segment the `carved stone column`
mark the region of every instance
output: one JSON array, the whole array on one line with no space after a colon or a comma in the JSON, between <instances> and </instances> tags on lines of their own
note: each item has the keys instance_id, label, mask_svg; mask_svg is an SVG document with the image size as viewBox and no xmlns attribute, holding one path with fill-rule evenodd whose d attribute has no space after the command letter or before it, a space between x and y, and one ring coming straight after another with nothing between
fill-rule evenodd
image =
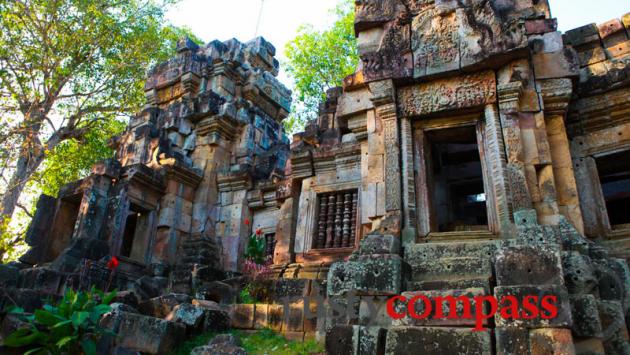
<instances>
[{"instance_id":1,"label":"carved stone column","mask_svg":"<svg viewBox=\"0 0 630 355\"><path fill-rule=\"evenodd\" d=\"M564 121L573 90L571 79L552 79L539 81L544 105L546 129L550 152L559 210L575 227L580 233L584 233L584 224L579 201L578 190L572 163L572 159Z\"/></svg>"},{"instance_id":2,"label":"carved stone column","mask_svg":"<svg viewBox=\"0 0 630 355\"><path fill-rule=\"evenodd\" d=\"M395 100L395 90L393 82L389 80L370 83L370 90L373 96L372 101L375 107L375 113L377 118L381 120L383 127L384 144L385 148L384 161L385 201L385 207L386 215L381 226L382 232L386 232L392 234L400 234L402 214L401 178L400 155L400 135Z\"/></svg>"},{"instance_id":3,"label":"carved stone column","mask_svg":"<svg viewBox=\"0 0 630 355\"><path fill-rule=\"evenodd\" d=\"M523 95L523 86L522 82L518 81L497 86L501 122L506 154L507 163L506 167L508 183L510 187L512 207L514 213L520 210L530 210L533 206L531 196L527 184L523 152L523 146L518 113L521 99Z\"/></svg>"},{"instance_id":4,"label":"carved stone column","mask_svg":"<svg viewBox=\"0 0 630 355\"><path fill-rule=\"evenodd\" d=\"M494 208L499 230L503 235L511 229L510 209L509 203L510 199L510 192L507 180L506 156L502 130L500 121L499 112L495 104L490 104L485 107L486 130L485 128L487 161L494 199Z\"/></svg>"}]
</instances>

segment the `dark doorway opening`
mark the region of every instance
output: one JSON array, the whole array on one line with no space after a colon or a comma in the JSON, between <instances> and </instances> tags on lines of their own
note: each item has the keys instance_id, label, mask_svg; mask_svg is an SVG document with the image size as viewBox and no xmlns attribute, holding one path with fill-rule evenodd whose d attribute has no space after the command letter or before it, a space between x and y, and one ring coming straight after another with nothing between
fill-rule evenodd
<instances>
[{"instance_id":1,"label":"dark doorway opening","mask_svg":"<svg viewBox=\"0 0 630 355\"><path fill-rule=\"evenodd\" d=\"M439 232L470 231L488 230L488 221L482 167L475 126L461 127L427 131L427 136L431 153L430 160L429 193L431 197L433 211L437 224Z\"/></svg>"},{"instance_id":2,"label":"dark doorway opening","mask_svg":"<svg viewBox=\"0 0 630 355\"><path fill-rule=\"evenodd\" d=\"M606 205L610 225L616 228L630 228L630 150L595 158L600 181Z\"/></svg>"},{"instance_id":3,"label":"dark doorway opening","mask_svg":"<svg viewBox=\"0 0 630 355\"><path fill-rule=\"evenodd\" d=\"M131 204L127 217L123 234L122 242L119 255L137 260L141 262L145 253L144 249L146 240L146 235L148 231L149 214L150 212L134 204Z\"/></svg>"},{"instance_id":4,"label":"dark doorway opening","mask_svg":"<svg viewBox=\"0 0 630 355\"><path fill-rule=\"evenodd\" d=\"M79 215L82 197L82 194L74 194L76 195L67 196L62 198L56 215L51 235L56 237L52 239L50 255L55 258L66 248L70 245Z\"/></svg>"}]
</instances>

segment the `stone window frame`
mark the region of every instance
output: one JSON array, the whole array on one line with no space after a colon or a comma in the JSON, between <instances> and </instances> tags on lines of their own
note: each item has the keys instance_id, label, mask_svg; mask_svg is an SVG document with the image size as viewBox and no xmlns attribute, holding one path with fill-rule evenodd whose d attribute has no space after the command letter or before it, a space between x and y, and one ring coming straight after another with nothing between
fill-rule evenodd
<instances>
[{"instance_id":1,"label":"stone window frame","mask_svg":"<svg viewBox=\"0 0 630 355\"><path fill-rule=\"evenodd\" d=\"M576 164L584 163L593 181L596 190L594 191L593 198L596 199L595 204L600 209L598 217L601 219L604 235L606 239L616 239L630 237L630 228L614 228L615 226L611 225L605 199L597 165L596 159L602 157L609 155L626 151L630 151L630 143L626 144L619 144L615 141L614 143L602 145L588 151L588 155L580 159ZM585 206L580 202L583 211L589 211L589 206ZM582 159L590 157L592 164L589 164Z\"/></svg>"},{"instance_id":2,"label":"stone window frame","mask_svg":"<svg viewBox=\"0 0 630 355\"><path fill-rule=\"evenodd\" d=\"M123 219L117 232L113 247L114 253L120 260L130 263L144 266L150 263L152 256L152 250L157 231L159 206L152 205L133 196L128 196L127 200L124 207L121 211L122 217ZM134 258L121 255L123 244L124 234L126 225L127 217L132 205L135 205L146 211L148 220L148 227L145 233L144 241L145 245L145 250L141 261ZM134 234L134 240L136 237Z\"/></svg>"},{"instance_id":3,"label":"stone window frame","mask_svg":"<svg viewBox=\"0 0 630 355\"><path fill-rule=\"evenodd\" d=\"M431 118L415 117L411 120L412 124L413 163L414 181L416 196L416 212L417 234L419 238L460 237L484 236L489 237L497 236L502 232L497 211L496 194L494 190L487 154L489 149L486 137L487 124L485 112L475 112L466 114L453 113ZM472 231L438 232L433 222L431 198L428 192L426 171L421 174L420 167L425 166L426 162L423 144L426 131L462 127L471 126L475 127L481 163L488 218L488 231Z\"/></svg>"},{"instance_id":4,"label":"stone window frame","mask_svg":"<svg viewBox=\"0 0 630 355\"><path fill-rule=\"evenodd\" d=\"M308 199L314 198L316 202L308 204L308 208L306 212L307 218L305 225L303 239L303 252L297 255L298 262L313 261L320 261L325 260L329 257L335 259L349 255L358 248L362 235L362 230L360 225L361 207L361 201L362 181L354 181L352 182L345 182L312 186L310 189ZM355 242L353 247L341 248L317 249L313 248L313 242L315 231L317 227L318 204L318 200L317 196L320 194L347 191L350 190L357 190L357 227L355 233Z\"/></svg>"},{"instance_id":5,"label":"stone window frame","mask_svg":"<svg viewBox=\"0 0 630 355\"><path fill-rule=\"evenodd\" d=\"M313 230L310 243L311 243L311 250L317 251L328 250L338 250L355 249L357 245L357 238L359 234L360 224L359 203L359 193L360 193L358 188L351 189L337 190L329 192L320 192L316 193L316 211L315 220L316 222ZM354 242L352 247L326 248L318 248L314 247L315 241L319 232L319 228L318 221L319 223L320 204L322 195L333 194L339 195L340 194L348 194L346 193L357 194L357 205L353 208L355 208L355 231L354 236L350 236Z\"/></svg>"}]
</instances>

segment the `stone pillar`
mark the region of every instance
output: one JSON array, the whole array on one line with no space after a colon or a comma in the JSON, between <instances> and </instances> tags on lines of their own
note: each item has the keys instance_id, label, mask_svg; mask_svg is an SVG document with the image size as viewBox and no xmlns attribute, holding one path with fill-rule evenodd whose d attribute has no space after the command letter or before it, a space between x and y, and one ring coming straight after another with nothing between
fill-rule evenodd
<instances>
[{"instance_id":1,"label":"stone pillar","mask_svg":"<svg viewBox=\"0 0 630 355\"><path fill-rule=\"evenodd\" d=\"M375 109L376 119L382 121L385 152L384 157L385 204L386 215L380 225L380 231L384 233L399 235L401 230L402 216L402 209L400 153L400 133L395 101L395 89L392 80L383 80L385 81L374 82L369 84L370 90L373 96L372 99Z\"/></svg>"},{"instance_id":2,"label":"stone pillar","mask_svg":"<svg viewBox=\"0 0 630 355\"><path fill-rule=\"evenodd\" d=\"M584 224L578 196L578 190L572 164L572 160L564 120L572 93L572 84L571 79L552 79L540 81L541 88L544 105L546 128L556 189L559 212L571 222L580 233L584 234Z\"/></svg>"},{"instance_id":3,"label":"stone pillar","mask_svg":"<svg viewBox=\"0 0 630 355\"><path fill-rule=\"evenodd\" d=\"M402 142L401 146L402 154L402 190L403 212L403 238L404 244L415 243L417 219L415 183L414 168L413 145L413 130L411 125L411 121L407 116L401 120L401 138Z\"/></svg>"},{"instance_id":4,"label":"stone pillar","mask_svg":"<svg viewBox=\"0 0 630 355\"><path fill-rule=\"evenodd\" d=\"M295 218L297 214L297 209L298 203L294 197L290 197L283 201L280 210L279 218L276 233L276 244L273 259L274 265L288 264L294 261L294 254L293 250L294 244L294 239L291 237L295 235L296 229Z\"/></svg>"},{"instance_id":5,"label":"stone pillar","mask_svg":"<svg viewBox=\"0 0 630 355\"><path fill-rule=\"evenodd\" d=\"M599 180L595 159L589 155L582 157L574 157L573 164L576 179L581 182L577 187L579 198L583 201L584 205L591 206L589 209L585 209L583 214L584 228L584 234L592 238L601 237L605 236L610 227L606 213L606 206L602 203L604 199Z\"/></svg>"},{"instance_id":6,"label":"stone pillar","mask_svg":"<svg viewBox=\"0 0 630 355\"><path fill-rule=\"evenodd\" d=\"M494 197L494 208L500 233L505 234L510 231L511 225L509 199L510 201L509 188L507 181L506 156L500 120L499 112L495 104L491 104L485 106L485 115L486 125L485 134L487 167L489 168L489 176L491 183L492 193Z\"/></svg>"},{"instance_id":7,"label":"stone pillar","mask_svg":"<svg viewBox=\"0 0 630 355\"><path fill-rule=\"evenodd\" d=\"M505 147L507 163L506 166L508 183L511 195L511 201L512 211L515 212L522 210L527 210L533 208L531 195L527 184L524 159L523 145L518 113L523 95L523 84L519 81L499 85L497 89L499 101L500 115Z\"/></svg>"}]
</instances>

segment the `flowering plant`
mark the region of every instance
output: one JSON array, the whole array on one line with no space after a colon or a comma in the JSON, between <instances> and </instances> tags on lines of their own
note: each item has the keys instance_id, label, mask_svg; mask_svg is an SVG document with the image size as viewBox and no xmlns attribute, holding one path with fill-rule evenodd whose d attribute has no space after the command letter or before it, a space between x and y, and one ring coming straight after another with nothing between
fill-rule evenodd
<instances>
[{"instance_id":1,"label":"flowering plant","mask_svg":"<svg viewBox=\"0 0 630 355\"><path fill-rule=\"evenodd\" d=\"M267 262L265 254L265 250L266 246L265 239L262 235L262 229L257 229L250 237L245 251L244 258L252 261L257 264L262 265Z\"/></svg>"},{"instance_id":2,"label":"flowering plant","mask_svg":"<svg viewBox=\"0 0 630 355\"><path fill-rule=\"evenodd\" d=\"M256 300L263 300L267 294L266 280L271 276L271 270L269 266L272 258L265 255L266 243L261 229L256 229L249 238L247 246L244 255L244 262L242 271L244 276L246 277L247 283L241 292L241 301L245 303L255 303ZM249 226L249 220L245 220L245 224Z\"/></svg>"}]
</instances>

